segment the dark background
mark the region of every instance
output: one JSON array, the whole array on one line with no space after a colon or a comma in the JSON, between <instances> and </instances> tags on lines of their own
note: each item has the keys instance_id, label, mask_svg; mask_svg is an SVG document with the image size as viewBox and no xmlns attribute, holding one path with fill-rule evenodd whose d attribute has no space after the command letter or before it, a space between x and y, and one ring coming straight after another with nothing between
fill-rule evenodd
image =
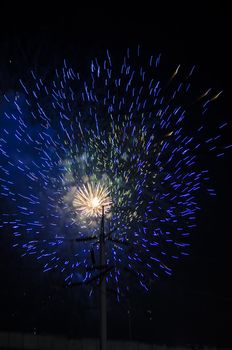
<instances>
[{"instance_id":1,"label":"dark background","mask_svg":"<svg viewBox=\"0 0 232 350\"><path fill-rule=\"evenodd\" d=\"M183 5L176 3L170 6L169 2L162 1L162 5L158 2L145 6L143 2L126 7L122 5L115 6L109 3L104 7L82 7L71 5L65 2L48 6L36 2L31 5L2 5L0 28L0 92L16 88L18 78L26 73L31 66L48 70L66 58L73 63L84 63L86 57L97 56L109 48L114 56L129 47L135 47L140 44L145 53L162 53L165 62L172 64L181 63L198 66L199 73L197 82L201 88L212 87L217 91L224 90L223 94L211 111L212 119L220 116L221 120L230 121L231 111L231 30L232 16L228 6L219 3L215 5L205 2L203 7L194 2ZM208 160L213 185L217 192L217 197L203 199L203 209L199 216L199 224L192 237L191 256L177 264L174 274L171 278L161 278L149 296L137 290L129 302L125 300L118 304L114 300L109 300L108 327L108 336L112 338L131 338L152 342L174 344L202 344L228 346L232 345L231 327L232 321L231 254L231 173L229 169L229 151L222 160L212 159ZM98 336L97 304L95 299L89 301L84 292L73 289L68 290L57 287L52 280L52 276L42 274L36 264L28 259L21 260L11 248L10 236L9 232L2 232L0 236L0 270L1 276L0 299L0 330L36 332L40 334L45 333L56 333L79 337ZM230 143L230 129L225 134L225 145ZM127 311L130 306L132 318L128 317Z\"/></svg>"}]
</instances>

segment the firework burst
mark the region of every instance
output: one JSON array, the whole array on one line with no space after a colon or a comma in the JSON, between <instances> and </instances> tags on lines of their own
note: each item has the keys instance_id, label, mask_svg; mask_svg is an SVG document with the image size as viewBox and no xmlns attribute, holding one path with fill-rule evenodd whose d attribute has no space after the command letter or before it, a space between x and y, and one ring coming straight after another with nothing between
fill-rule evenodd
<instances>
[{"instance_id":1,"label":"firework burst","mask_svg":"<svg viewBox=\"0 0 232 350\"><path fill-rule=\"evenodd\" d=\"M112 203L109 195L109 191L106 187L102 186L100 186L100 184L95 185L87 182L87 186L83 185L83 188L78 189L75 195L74 199L73 204L77 211L80 211L82 215L87 216L94 217L101 216L102 212L102 207L104 207L105 212L109 211L111 203Z\"/></svg>"},{"instance_id":2,"label":"firework burst","mask_svg":"<svg viewBox=\"0 0 232 350\"><path fill-rule=\"evenodd\" d=\"M98 239L95 243L80 241L88 236L99 237L99 209L103 204L110 214L106 219L106 225L114 240L108 243L106 261L111 268L106 281L116 287L119 294L120 287L129 288L132 279L123 280L127 271L147 291L151 282L163 273L171 276L173 263L178 259L188 254L189 243L187 238L196 225L199 208L199 193L205 190L214 195L214 191L207 184L209 178L207 169L201 169L200 154L214 152L219 158L225 152L219 144L221 130L226 124L219 121L217 134L207 130L207 111L210 105L220 94L209 89L193 100L194 95L191 91L191 76L195 67L187 70L179 66L170 72L170 78L164 79L159 74L160 56L142 57L138 48L135 58L128 49L120 66L117 61L114 67L109 51L102 63L96 58L90 62L89 74L85 79L65 63L63 67L54 71L54 80L38 77L35 72L31 72L31 80L26 83L20 80L21 88L17 93L6 93L1 103L2 118L0 140L1 162L0 168L1 196L8 209L1 216L1 228L9 227L15 239L14 245L21 253L42 262L44 271L57 270L68 284L90 279L96 273L89 270L91 249L99 250ZM119 244L124 241L129 242L129 249ZM191 122L194 128L188 129Z\"/></svg>"}]
</instances>

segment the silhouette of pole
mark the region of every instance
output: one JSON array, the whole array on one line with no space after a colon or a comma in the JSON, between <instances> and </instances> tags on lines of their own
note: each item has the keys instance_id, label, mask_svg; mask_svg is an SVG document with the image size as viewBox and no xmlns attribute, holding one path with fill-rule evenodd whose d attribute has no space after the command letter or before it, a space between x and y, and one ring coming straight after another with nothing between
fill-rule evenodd
<instances>
[{"instance_id":1,"label":"silhouette of pole","mask_svg":"<svg viewBox=\"0 0 232 350\"><path fill-rule=\"evenodd\" d=\"M103 272L101 277L100 292L100 350L106 350L107 348L107 318L106 297L106 277L104 272ZM100 231L100 264L102 271L104 271L106 267L106 258L105 253L106 255L105 246L105 240L104 219L104 206L102 206L102 215Z\"/></svg>"}]
</instances>

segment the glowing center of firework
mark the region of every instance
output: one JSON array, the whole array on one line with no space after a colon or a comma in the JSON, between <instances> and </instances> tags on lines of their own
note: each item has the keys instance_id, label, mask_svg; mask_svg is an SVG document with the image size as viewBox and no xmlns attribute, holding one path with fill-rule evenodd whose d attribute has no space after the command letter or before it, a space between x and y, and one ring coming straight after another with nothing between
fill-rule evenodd
<instances>
[{"instance_id":1,"label":"glowing center of firework","mask_svg":"<svg viewBox=\"0 0 232 350\"><path fill-rule=\"evenodd\" d=\"M87 185L83 185L81 188L77 189L77 191L74 198L73 205L77 211L80 211L82 215L90 217L93 216L100 216L102 213L102 208L104 205L104 210L105 212L109 211L111 203L111 199L109 195L109 191L107 187L99 184L95 185L91 183L87 183Z\"/></svg>"},{"instance_id":2,"label":"glowing center of firework","mask_svg":"<svg viewBox=\"0 0 232 350\"><path fill-rule=\"evenodd\" d=\"M92 200L92 207L95 208L99 206L100 202L98 197L94 197Z\"/></svg>"}]
</instances>

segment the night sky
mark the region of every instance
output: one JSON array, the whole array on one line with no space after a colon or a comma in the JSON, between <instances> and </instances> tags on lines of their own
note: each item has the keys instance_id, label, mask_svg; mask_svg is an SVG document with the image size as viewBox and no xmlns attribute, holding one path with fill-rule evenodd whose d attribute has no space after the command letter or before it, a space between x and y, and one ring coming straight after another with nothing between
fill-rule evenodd
<instances>
[{"instance_id":1,"label":"night sky","mask_svg":"<svg viewBox=\"0 0 232 350\"><path fill-rule=\"evenodd\" d=\"M48 70L61 62L66 58L74 65L79 62L83 65L86 57L98 56L108 48L115 55L129 47L135 47L139 44L146 53L161 52L164 61L173 65L181 63L198 66L197 83L201 88L212 87L216 90L224 90L223 94L210 111L212 120L220 114L221 120L230 121L231 115L231 31L232 15L228 8L219 4L199 6L194 3L183 6L164 4L145 7L135 6L127 9L122 6L92 7L73 8L64 3L58 8L49 10L35 4L25 11L21 7L2 11L2 17L7 16L0 22L0 92L16 89L18 79L32 67ZM203 197L201 201L203 209L199 215L198 226L191 238L191 255L177 263L173 276L159 279L149 295L136 289L130 300L124 300L119 304L110 297L108 308L108 336L112 338L135 339L151 342L171 344L187 344L232 345L231 329L232 319L231 258L231 174L229 170L230 151L221 159L213 159L209 161L209 168L213 185L217 192L217 197ZM90 301L83 291L74 288L68 289L58 285L51 274L43 274L35 262L27 258L21 260L11 246L10 232L0 232L0 266L1 276L0 299L0 330L34 332L38 334L57 333L74 337L98 337L98 325L97 302L94 298ZM225 144L229 144L231 131L228 130L225 136ZM131 308L131 323L126 311Z\"/></svg>"}]
</instances>

